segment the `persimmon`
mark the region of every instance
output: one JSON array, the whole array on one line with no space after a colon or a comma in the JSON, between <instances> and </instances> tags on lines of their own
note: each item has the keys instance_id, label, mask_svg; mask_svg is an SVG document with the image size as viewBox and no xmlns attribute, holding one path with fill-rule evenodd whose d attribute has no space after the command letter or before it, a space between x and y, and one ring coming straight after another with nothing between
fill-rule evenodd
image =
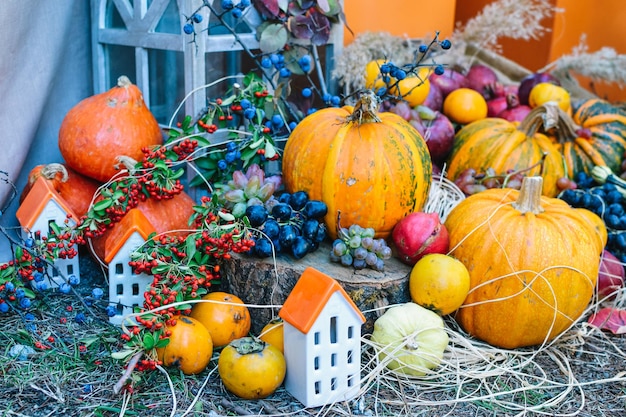
<instances>
[{"instance_id":1,"label":"persimmon","mask_svg":"<svg viewBox=\"0 0 626 417\"><path fill-rule=\"evenodd\" d=\"M247 335L251 326L251 319L248 309L240 298L232 294L224 292L212 292L202 297L203 302L195 304L190 315L190 316L203 324L208 330L213 340L214 346L219 347L227 345L232 341Z\"/></svg>"}]
</instances>

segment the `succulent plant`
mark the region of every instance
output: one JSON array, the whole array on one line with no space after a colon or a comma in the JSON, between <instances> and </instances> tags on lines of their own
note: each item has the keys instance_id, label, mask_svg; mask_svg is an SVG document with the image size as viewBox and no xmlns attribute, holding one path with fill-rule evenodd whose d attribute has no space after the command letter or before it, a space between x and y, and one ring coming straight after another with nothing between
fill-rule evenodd
<instances>
[{"instance_id":1,"label":"succulent plant","mask_svg":"<svg viewBox=\"0 0 626 417\"><path fill-rule=\"evenodd\" d=\"M230 210L233 215L237 218L243 217L248 206L253 205L264 205L271 207L274 194L278 189L282 183L282 179L280 175L275 175L266 177L262 168L257 164L251 164L245 172L238 170L233 172L232 179L225 184L217 184L216 187L218 197L226 209Z\"/></svg>"}]
</instances>

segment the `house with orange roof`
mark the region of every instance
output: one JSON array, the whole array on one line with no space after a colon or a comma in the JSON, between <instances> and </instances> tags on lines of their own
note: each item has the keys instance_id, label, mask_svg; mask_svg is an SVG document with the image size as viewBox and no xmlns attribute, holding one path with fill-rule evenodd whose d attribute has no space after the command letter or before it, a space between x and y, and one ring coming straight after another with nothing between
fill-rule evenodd
<instances>
[{"instance_id":1,"label":"house with orange roof","mask_svg":"<svg viewBox=\"0 0 626 417\"><path fill-rule=\"evenodd\" d=\"M40 176L35 182L16 212L16 216L21 226L21 233L24 240L39 232L41 237L49 236L53 222L62 227L67 219L70 225L76 225L76 215L61 196L57 192L49 181ZM50 280L58 285L67 281L69 275L75 275L80 281L79 254L72 258L58 259L53 264L48 266L47 273Z\"/></svg>"},{"instance_id":2,"label":"house with orange roof","mask_svg":"<svg viewBox=\"0 0 626 417\"><path fill-rule=\"evenodd\" d=\"M109 294L109 302L116 305L117 309L114 316L108 317L111 324L120 325L125 315L133 312L135 307L143 305L145 291L152 281L152 276L144 273L135 274L129 264L131 253L145 243L151 234L155 232L155 228L139 209L133 208L126 213L120 222L114 225L108 234L105 244L105 254L104 261L108 266ZM126 325L134 323L129 321Z\"/></svg>"},{"instance_id":3,"label":"house with orange roof","mask_svg":"<svg viewBox=\"0 0 626 417\"><path fill-rule=\"evenodd\" d=\"M366 319L350 297L336 280L309 266L303 273L282 306L279 315L283 320L284 344L284 351L287 368L285 383L286 390L307 407L317 407L337 401L349 400L356 396L360 388L361 348L361 328Z\"/></svg>"}]
</instances>

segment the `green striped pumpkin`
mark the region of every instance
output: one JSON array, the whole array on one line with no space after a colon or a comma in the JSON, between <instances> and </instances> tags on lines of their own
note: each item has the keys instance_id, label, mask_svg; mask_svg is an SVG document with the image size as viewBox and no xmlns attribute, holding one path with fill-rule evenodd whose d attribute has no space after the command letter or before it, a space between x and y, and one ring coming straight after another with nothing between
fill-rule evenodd
<instances>
[{"instance_id":1,"label":"green striped pumpkin","mask_svg":"<svg viewBox=\"0 0 626 417\"><path fill-rule=\"evenodd\" d=\"M557 195L559 190L556 184L557 180L565 175L563 159L555 144L545 135L539 132L546 114L554 110L548 106L539 106L532 111L521 123L517 124L501 118L486 118L468 124L458 131L454 139L453 148L448 159L447 168L448 178L454 181L467 169L473 169L480 173L485 173L490 167L499 175L504 175L512 171L526 170L525 175L539 175L543 177L543 195L553 197Z\"/></svg>"},{"instance_id":2,"label":"green striped pumpkin","mask_svg":"<svg viewBox=\"0 0 626 417\"><path fill-rule=\"evenodd\" d=\"M366 93L355 107L331 108L322 109L304 118L292 132L285 146L282 167L283 180L287 192L306 191L311 199L323 201L329 207L325 221L330 235L336 239L339 213L341 226L346 227L354 224L375 229L377 237L384 238L388 237L396 223L410 213L421 210L427 199L432 178L432 164L427 146L420 134L403 118L388 112L376 113L376 97Z\"/></svg>"},{"instance_id":3,"label":"green striped pumpkin","mask_svg":"<svg viewBox=\"0 0 626 417\"><path fill-rule=\"evenodd\" d=\"M582 172L589 174L595 165L607 166L615 172L621 172L621 165L626 149L626 112L604 100L598 99L590 99L579 103L575 106L572 118L562 111L558 128L554 130L553 139L564 158L568 176L574 180L577 173Z\"/></svg>"}]
</instances>

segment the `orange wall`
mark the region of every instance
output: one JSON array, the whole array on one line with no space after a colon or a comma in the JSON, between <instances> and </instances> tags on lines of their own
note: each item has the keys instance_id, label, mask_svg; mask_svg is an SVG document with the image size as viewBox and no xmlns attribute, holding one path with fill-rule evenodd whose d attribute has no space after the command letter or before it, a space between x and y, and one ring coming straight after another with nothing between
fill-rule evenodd
<instances>
[{"instance_id":1,"label":"orange wall","mask_svg":"<svg viewBox=\"0 0 626 417\"><path fill-rule=\"evenodd\" d=\"M407 36L411 38L432 38L436 31L440 31L440 40L451 34L454 27L454 19L456 0L344 0L344 12L346 16L347 24L353 32L357 34L368 31L387 32L396 36ZM355 38L348 30L344 30L344 43L348 44Z\"/></svg>"}]
</instances>

